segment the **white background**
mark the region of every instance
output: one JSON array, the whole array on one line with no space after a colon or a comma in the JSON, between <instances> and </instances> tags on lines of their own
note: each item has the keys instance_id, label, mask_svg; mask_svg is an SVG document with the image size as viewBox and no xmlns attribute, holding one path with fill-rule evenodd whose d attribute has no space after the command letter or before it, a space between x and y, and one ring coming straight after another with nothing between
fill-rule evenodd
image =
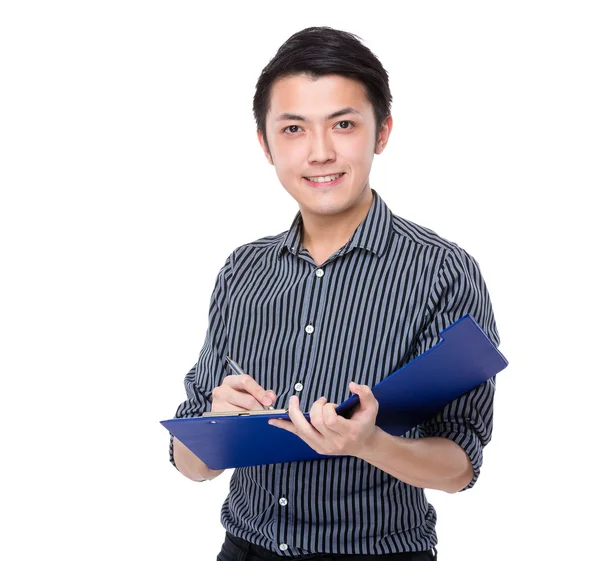
<instances>
[{"instance_id":1,"label":"white background","mask_svg":"<svg viewBox=\"0 0 600 561\"><path fill-rule=\"evenodd\" d=\"M390 74L395 124L387 150L375 159L371 182L393 211L458 243L478 259L491 294L508 367L498 378L494 438L486 450L481 479L473 490L453 495L427 492L437 510L440 560L584 558L597 549L597 469L590 459L597 442L597 315L598 204L591 201L599 186L599 20L595 2L472 1L440 2L266 2L218 4L119 0L99 2L1 2L0 47L1 454L2 559L215 559L225 533L218 519L230 476L196 485L177 473L167 460L168 434L158 421L171 417L184 396L183 377L196 360L205 334L209 299L218 270L235 246L287 229L297 209L259 149L251 108L256 78L283 41L305 26L327 25L358 34L380 59Z\"/></svg>"}]
</instances>

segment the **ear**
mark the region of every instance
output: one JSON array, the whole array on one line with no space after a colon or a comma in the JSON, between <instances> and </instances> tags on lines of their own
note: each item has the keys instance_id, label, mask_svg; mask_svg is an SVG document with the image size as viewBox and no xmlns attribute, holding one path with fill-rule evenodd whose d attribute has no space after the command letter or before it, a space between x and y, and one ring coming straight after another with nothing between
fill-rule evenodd
<instances>
[{"instance_id":1,"label":"ear","mask_svg":"<svg viewBox=\"0 0 600 561\"><path fill-rule=\"evenodd\" d=\"M263 135L261 131L257 129L257 136L262 149L267 159L271 165L274 165L273 162L270 152L270 151L267 145L266 139Z\"/></svg>"},{"instance_id":2,"label":"ear","mask_svg":"<svg viewBox=\"0 0 600 561\"><path fill-rule=\"evenodd\" d=\"M382 124L379 133L375 147L375 154L381 154L386 146L393 127L393 120L391 115L388 115Z\"/></svg>"}]
</instances>

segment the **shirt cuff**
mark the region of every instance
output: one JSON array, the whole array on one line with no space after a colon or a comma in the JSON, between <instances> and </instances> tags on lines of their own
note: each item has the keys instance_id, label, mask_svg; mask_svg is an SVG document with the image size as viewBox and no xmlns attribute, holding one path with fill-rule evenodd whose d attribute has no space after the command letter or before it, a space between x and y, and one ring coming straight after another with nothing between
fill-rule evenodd
<instances>
[{"instance_id":1,"label":"shirt cuff","mask_svg":"<svg viewBox=\"0 0 600 561\"><path fill-rule=\"evenodd\" d=\"M170 433L169 452L169 458L172 465L179 471L174 459L173 446L173 440L174 436ZM209 479L203 479L199 480L196 480L196 482L200 482L209 481Z\"/></svg>"},{"instance_id":2,"label":"shirt cuff","mask_svg":"<svg viewBox=\"0 0 600 561\"><path fill-rule=\"evenodd\" d=\"M170 434L169 451L169 456L171 464L179 471L176 465L174 458L173 442L173 438L174 438L172 434Z\"/></svg>"},{"instance_id":3,"label":"shirt cuff","mask_svg":"<svg viewBox=\"0 0 600 561\"><path fill-rule=\"evenodd\" d=\"M474 431L470 430L467 426L457 423L435 423L427 424L423 429L421 434L425 437L442 437L451 440L460 446L465 451L469 458L474 472L472 479L461 491L467 490L473 487L479 476L483 460L483 447L481 441Z\"/></svg>"}]
</instances>

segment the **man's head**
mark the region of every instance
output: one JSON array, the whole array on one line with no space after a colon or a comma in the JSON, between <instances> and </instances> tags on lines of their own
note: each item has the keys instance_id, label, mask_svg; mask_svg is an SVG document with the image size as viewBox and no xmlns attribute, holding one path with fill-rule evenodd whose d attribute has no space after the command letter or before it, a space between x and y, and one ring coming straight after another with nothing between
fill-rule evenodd
<instances>
[{"instance_id":1,"label":"man's head","mask_svg":"<svg viewBox=\"0 0 600 561\"><path fill-rule=\"evenodd\" d=\"M277 79L293 75L306 74L314 78L334 74L357 80L363 84L367 96L374 110L377 129L382 125L385 119L391 112L392 95L390 91L387 72L374 54L362 44L356 35L326 27L311 27L295 33L283 44L262 72L257 83L253 106L253 110L258 129L265 137L266 117L270 107L270 95L273 84Z\"/></svg>"},{"instance_id":2,"label":"man's head","mask_svg":"<svg viewBox=\"0 0 600 561\"><path fill-rule=\"evenodd\" d=\"M312 27L296 33L285 42L262 72L257 84L254 99L254 112L259 140L269 162L274 165L280 182L297 201L303 211L319 214L337 214L353 206L370 191L368 181L373 156L385 148L392 125L390 110L392 97L389 88L387 73L375 55L352 34L325 27ZM324 184L306 179L342 173L342 178Z\"/></svg>"}]
</instances>

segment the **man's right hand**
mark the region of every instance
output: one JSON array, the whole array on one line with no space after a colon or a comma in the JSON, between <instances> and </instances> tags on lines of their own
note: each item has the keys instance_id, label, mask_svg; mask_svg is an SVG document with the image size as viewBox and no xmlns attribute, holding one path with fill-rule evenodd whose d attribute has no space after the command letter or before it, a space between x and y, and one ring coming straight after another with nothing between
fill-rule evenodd
<instances>
[{"instance_id":1,"label":"man's right hand","mask_svg":"<svg viewBox=\"0 0 600 561\"><path fill-rule=\"evenodd\" d=\"M222 384L213 390L211 412L217 412L259 410L274 404L277 396L272 390L265 390L252 378L248 375L230 375L225 377ZM200 481L206 479L214 479L225 470L211 470L184 445L178 439L174 438L174 458L178 469L185 476L195 481Z\"/></svg>"},{"instance_id":2,"label":"man's right hand","mask_svg":"<svg viewBox=\"0 0 600 561\"><path fill-rule=\"evenodd\" d=\"M249 411L262 410L274 404L277 397L275 393L271 390L264 390L253 378L246 374L240 375L228 375L223 379L223 383L214 389L212 395L212 412L241 411Z\"/></svg>"}]
</instances>

